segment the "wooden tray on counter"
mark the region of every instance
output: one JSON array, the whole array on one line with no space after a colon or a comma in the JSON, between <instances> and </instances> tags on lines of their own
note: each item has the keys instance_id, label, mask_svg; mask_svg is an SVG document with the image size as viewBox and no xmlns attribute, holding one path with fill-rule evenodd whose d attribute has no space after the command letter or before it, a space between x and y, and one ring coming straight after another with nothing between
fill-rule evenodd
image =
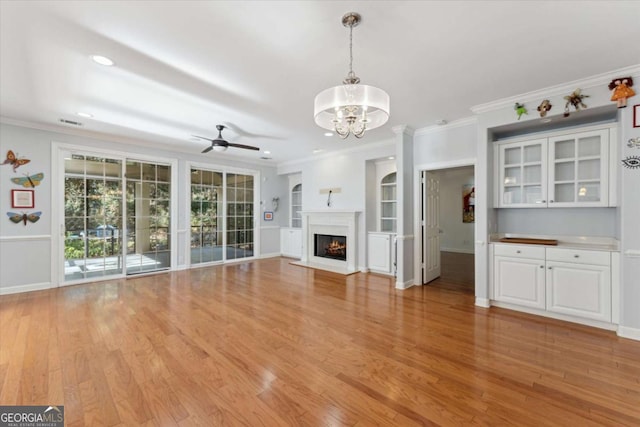
<instances>
[{"instance_id":1,"label":"wooden tray on counter","mask_svg":"<svg viewBox=\"0 0 640 427\"><path fill-rule=\"evenodd\" d=\"M551 245L558 245L558 241L553 239L543 239L529 238L525 238L506 237L498 240L503 243L511 243L528 244Z\"/></svg>"}]
</instances>

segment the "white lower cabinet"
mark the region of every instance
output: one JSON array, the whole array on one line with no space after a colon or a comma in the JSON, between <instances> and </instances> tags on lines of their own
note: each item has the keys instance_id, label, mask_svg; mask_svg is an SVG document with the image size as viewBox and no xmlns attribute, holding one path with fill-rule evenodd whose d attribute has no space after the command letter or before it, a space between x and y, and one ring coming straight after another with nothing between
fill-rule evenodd
<instances>
[{"instance_id":1,"label":"white lower cabinet","mask_svg":"<svg viewBox=\"0 0 640 427\"><path fill-rule=\"evenodd\" d=\"M281 228L281 241L281 254L284 256L296 258L302 258L302 230L299 228Z\"/></svg>"},{"instance_id":2,"label":"white lower cabinet","mask_svg":"<svg viewBox=\"0 0 640 427\"><path fill-rule=\"evenodd\" d=\"M607 322L611 322L611 282L610 253L606 252L573 250L547 249L546 299L546 309L551 312L559 313Z\"/></svg>"},{"instance_id":3,"label":"white lower cabinet","mask_svg":"<svg viewBox=\"0 0 640 427\"><path fill-rule=\"evenodd\" d=\"M611 253L606 251L579 250L494 244L493 300L524 307L528 307L569 316L612 323Z\"/></svg>"},{"instance_id":4,"label":"white lower cabinet","mask_svg":"<svg viewBox=\"0 0 640 427\"><path fill-rule=\"evenodd\" d=\"M393 272L393 240L395 235L393 233L371 232L368 235L368 267L371 271L389 274Z\"/></svg>"},{"instance_id":5,"label":"white lower cabinet","mask_svg":"<svg viewBox=\"0 0 640 427\"><path fill-rule=\"evenodd\" d=\"M541 309L545 309L545 263L544 248L512 245L496 245L494 251L494 300Z\"/></svg>"}]
</instances>

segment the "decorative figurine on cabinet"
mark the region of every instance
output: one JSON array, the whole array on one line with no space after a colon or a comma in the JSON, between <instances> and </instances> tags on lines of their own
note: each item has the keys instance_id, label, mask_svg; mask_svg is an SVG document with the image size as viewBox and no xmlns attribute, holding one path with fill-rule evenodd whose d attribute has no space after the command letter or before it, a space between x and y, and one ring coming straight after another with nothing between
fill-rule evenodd
<instances>
[{"instance_id":1,"label":"decorative figurine on cabinet","mask_svg":"<svg viewBox=\"0 0 640 427\"><path fill-rule=\"evenodd\" d=\"M581 108L587 108L587 106L584 102L583 99L589 97L589 95L585 95L581 93L581 89L577 88L573 93L563 98L567 101L565 107L564 117L568 117L570 115L569 106L572 105L576 111L580 111Z\"/></svg>"},{"instance_id":2,"label":"decorative figurine on cabinet","mask_svg":"<svg viewBox=\"0 0 640 427\"><path fill-rule=\"evenodd\" d=\"M541 104L537 107L537 111L539 111L540 117L545 117L547 113L552 107L552 105L549 100L546 99L541 102Z\"/></svg>"},{"instance_id":3,"label":"decorative figurine on cabinet","mask_svg":"<svg viewBox=\"0 0 640 427\"><path fill-rule=\"evenodd\" d=\"M518 120L520 120L520 119L523 114L528 114L528 113L524 105L525 104L515 103L514 109L516 112L518 116Z\"/></svg>"},{"instance_id":4,"label":"decorative figurine on cabinet","mask_svg":"<svg viewBox=\"0 0 640 427\"><path fill-rule=\"evenodd\" d=\"M617 108L625 108L627 105L627 98L631 97L635 95L635 91L631 88L633 85L633 81L631 77L625 77L612 80L608 86L609 90L613 91L611 98L611 101L617 101Z\"/></svg>"}]
</instances>

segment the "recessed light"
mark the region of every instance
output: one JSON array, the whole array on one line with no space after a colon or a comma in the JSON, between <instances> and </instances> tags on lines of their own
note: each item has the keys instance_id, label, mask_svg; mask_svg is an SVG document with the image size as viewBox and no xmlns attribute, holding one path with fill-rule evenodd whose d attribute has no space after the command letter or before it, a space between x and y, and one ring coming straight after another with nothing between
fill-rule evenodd
<instances>
[{"instance_id":1,"label":"recessed light","mask_svg":"<svg viewBox=\"0 0 640 427\"><path fill-rule=\"evenodd\" d=\"M112 66L114 65L114 61L107 57L99 55L92 55L91 57L93 61L101 65L108 66Z\"/></svg>"},{"instance_id":2,"label":"recessed light","mask_svg":"<svg viewBox=\"0 0 640 427\"><path fill-rule=\"evenodd\" d=\"M84 112L77 112L76 114L79 116L87 118L92 118L93 116L92 114Z\"/></svg>"},{"instance_id":3,"label":"recessed light","mask_svg":"<svg viewBox=\"0 0 640 427\"><path fill-rule=\"evenodd\" d=\"M393 160L396 158L393 156L389 156L388 158L389 160Z\"/></svg>"},{"instance_id":4,"label":"recessed light","mask_svg":"<svg viewBox=\"0 0 640 427\"><path fill-rule=\"evenodd\" d=\"M325 151L322 149L314 149L313 152L313 154L316 154Z\"/></svg>"},{"instance_id":5,"label":"recessed light","mask_svg":"<svg viewBox=\"0 0 640 427\"><path fill-rule=\"evenodd\" d=\"M264 154L271 154L271 151L267 150L263 151Z\"/></svg>"},{"instance_id":6,"label":"recessed light","mask_svg":"<svg viewBox=\"0 0 640 427\"><path fill-rule=\"evenodd\" d=\"M323 136L330 137L334 135L332 132L327 132L323 134L325 135Z\"/></svg>"}]
</instances>

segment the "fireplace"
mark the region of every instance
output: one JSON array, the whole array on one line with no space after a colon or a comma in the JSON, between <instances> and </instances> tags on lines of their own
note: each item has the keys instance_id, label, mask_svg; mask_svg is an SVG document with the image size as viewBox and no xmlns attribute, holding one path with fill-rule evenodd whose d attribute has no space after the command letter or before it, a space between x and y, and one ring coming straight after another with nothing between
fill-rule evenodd
<instances>
[{"instance_id":1,"label":"fireplace","mask_svg":"<svg viewBox=\"0 0 640 427\"><path fill-rule=\"evenodd\" d=\"M347 257L347 236L340 236L325 234L314 234L314 256L319 257L333 259L342 261L346 261Z\"/></svg>"}]
</instances>

